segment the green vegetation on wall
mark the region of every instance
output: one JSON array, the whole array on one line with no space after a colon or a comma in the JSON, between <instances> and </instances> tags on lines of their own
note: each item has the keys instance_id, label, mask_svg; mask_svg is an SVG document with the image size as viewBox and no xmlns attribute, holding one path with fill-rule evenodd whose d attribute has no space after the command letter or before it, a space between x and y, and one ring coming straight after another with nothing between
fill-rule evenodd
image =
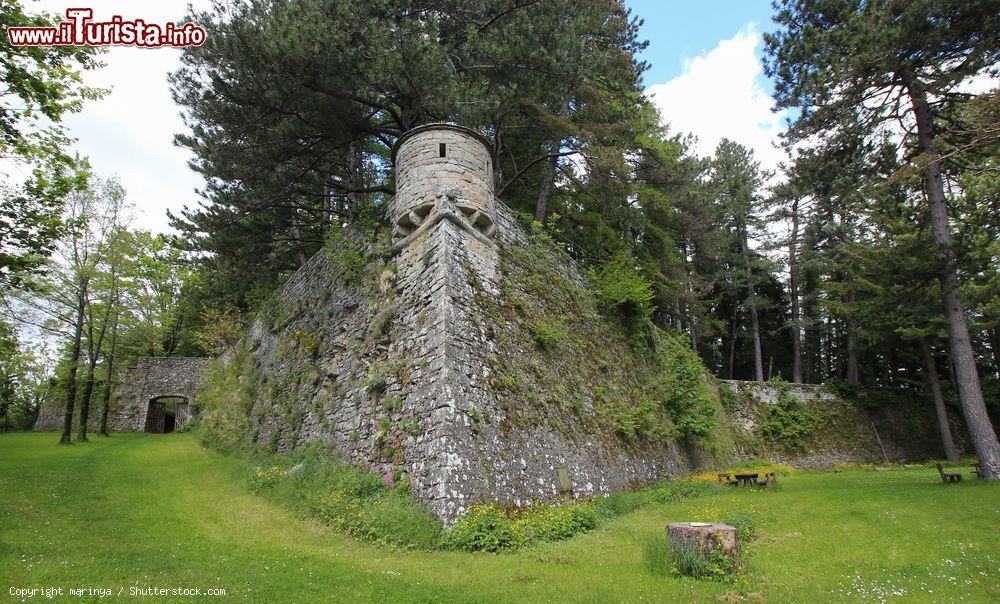
<instances>
[{"instance_id":1,"label":"green vegetation on wall","mask_svg":"<svg viewBox=\"0 0 1000 604\"><path fill-rule=\"evenodd\" d=\"M653 309L648 279L624 256L613 258L583 279L573 278L567 254L542 229L529 227L528 243L501 250L502 279L498 296L488 295L474 283L478 312L489 320L498 343L497 353L484 361L494 366L490 385L500 393L499 399L512 402L505 412L509 429L544 420L559 429L571 430L573 424L583 424L589 432L603 434L633 448L651 443L671 444L676 439L718 451L725 413L708 384L705 367L684 335L656 328L648 319Z\"/></svg>"},{"instance_id":2,"label":"green vegetation on wall","mask_svg":"<svg viewBox=\"0 0 1000 604\"><path fill-rule=\"evenodd\" d=\"M771 380L768 384L775 387L779 394L777 402L764 408L760 430L761 436L776 448L788 453L803 452L807 450L807 446L815 432L820 421L818 414L789 392L788 384L780 380Z\"/></svg>"}]
</instances>

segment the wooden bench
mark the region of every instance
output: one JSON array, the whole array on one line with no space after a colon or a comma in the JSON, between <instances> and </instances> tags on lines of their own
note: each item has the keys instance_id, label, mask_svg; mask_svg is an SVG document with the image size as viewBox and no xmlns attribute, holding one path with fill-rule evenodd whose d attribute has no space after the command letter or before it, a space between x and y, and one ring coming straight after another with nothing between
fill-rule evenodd
<instances>
[{"instance_id":1,"label":"wooden bench","mask_svg":"<svg viewBox=\"0 0 1000 604\"><path fill-rule=\"evenodd\" d=\"M949 472L945 472L943 468L941 463L937 463L936 466L942 479L944 483L953 483L960 482L963 476L959 473Z\"/></svg>"},{"instance_id":2,"label":"wooden bench","mask_svg":"<svg viewBox=\"0 0 1000 604\"><path fill-rule=\"evenodd\" d=\"M769 472L771 473L766 473L763 482L758 483L765 488L769 488L773 486L776 482L776 476L774 472Z\"/></svg>"}]
</instances>

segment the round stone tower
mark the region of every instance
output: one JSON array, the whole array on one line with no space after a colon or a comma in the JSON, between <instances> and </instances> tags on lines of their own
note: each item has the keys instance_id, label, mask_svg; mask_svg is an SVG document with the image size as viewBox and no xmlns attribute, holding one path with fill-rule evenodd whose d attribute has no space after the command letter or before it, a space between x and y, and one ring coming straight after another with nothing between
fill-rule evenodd
<instances>
[{"instance_id":1,"label":"round stone tower","mask_svg":"<svg viewBox=\"0 0 1000 604\"><path fill-rule=\"evenodd\" d=\"M395 242L404 239L436 214L446 215L450 212L484 236L490 237L494 229L493 159L488 140L471 129L447 123L435 123L414 128L399 138L393 149L396 192L389 211Z\"/></svg>"}]
</instances>

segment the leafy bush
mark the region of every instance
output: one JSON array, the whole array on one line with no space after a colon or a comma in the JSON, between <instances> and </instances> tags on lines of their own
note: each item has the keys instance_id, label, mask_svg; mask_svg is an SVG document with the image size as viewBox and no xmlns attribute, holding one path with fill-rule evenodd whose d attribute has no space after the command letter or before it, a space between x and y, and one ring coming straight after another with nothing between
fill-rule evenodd
<instances>
[{"instance_id":1,"label":"leafy bush","mask_svg":"<svg viewBox=\"0 0 1000 604\"><path fill-rule=\"evenodd\" d=\"M492 552L508 551L542 542L561 540L593 529L600 523L601 517L597 510L588 503L575 503L560 505L541 503L515 508L504 508L495 503L470 508L456 523L444 538L443 545L448 548Z\"/></svg>"},{"instance_id":2,"label":"leafy bush","mask_svg":"<svg viewBox=\"0 0 1000 604\"><path fill-rule=\"evenodd\" d=\"M575 535L589 531L597 527L600 521L598 513L590 504L584 503L557 506L540 504L518 509L514 517L515 525L521 527L527 544L567 539Z\"/></svg>"},{"instance_id":3,"label":"leafy bush","mask_svg":"<svg viewBox=\"0 0 1000 604\"><path fill-rule=\"evenodd\" d=\"M515 525L509 517L507 511L495 504L471 507L467 511L445 535L443 546L450 549L461 549L471 551L498 552L516 549L525 544L524 534L516 531Z\"/></svg>"},{"instance_id":4,"label":"leafy bush","mask_svg":"<svg viewBox=\"0 0 1000 604\"><path fill-rule=\"evenodd\" d=\"M375 362L370 366L365 383L366 388L373 393L380 393L384 391L388 384L389 368L387 364L382 362Z\"/></svg>"},{"instance_id":5,"label":"leafy bush","mask_svg":"<svg viewBox=\"0 0 1000 604\"><path fill-rule=\"evenodd\" d=\"M208 355L220 355L236 346L246 333L247 319L239 310L228 304L224 304L219 308L205 308L201 314L201 329L195 333L196 342Z\"/></svg>"},{"instance_id":6,"label":"leafy bush","mask_svg":"<svg viewBox=\"0 0 1000 604\"><path fill-rule=\"evenodd\" d=\"M258 457L256 468L248 475L251 490L271 500L305 513L364 540L410 549L430 550L436 547L442 531L441 523L422 506L409 496L407 480L391 481L397 486L391 486L387 478L340 461L326 448L314 447L292 453Z\"/></svg>"},{"instance_id":7,"label":"leafy bush","mask_svg":"<svg viewBox=\"0 0 1000 604\"><path fill-rule=\"evenodd\" d=\"M734 527L737 531L738 537L741 543L748 543L756 539L757 535L757 522L750 514L742 510L738 510L731 513L724 521L727 524Z\"/></svg>"},{"instance_id":8,"label":"leafy bush","mask_svg":"<svg viewBox=\"0 0 1000 604\"><path fill-rule=\"evenodd\" d=\"M436 548L441 532L440 522L412 500L404 491L393 489L364 498L359 498L348 491L336 491L325 498L313 504L315 515L337 528L367 541L415 549L430 550Z\"/></svg>"},{"instance_id":9,"label":"leafy bush","mask_svg":"<svg viewBox=\"0 0 1000 604\"><path fill-rule=\"evenodd\" d=\"M654 308L653 304L654 292L650 281L631 258L624 252L619 252L598 267L589 269L588 276L599 299L622 318L633 335L639 335L647 325Z\"/></svg>"},{"instance_id":10,"label":"leafy bush","mask_svg":"<svg viewBox=\"0 0 1000 604\"><path fill-rule=\"evenodd\" d=\"M659 405L654 401L644 397L636 401L630 401L626 399L617 399L601 405L601 411L612 422L617 434L624 439L651 439L660 436L658 428L663 424L658 417Z\"/></svg>"},{"instance_id":11,"label":"leafy bush","mask_svg":"<svg viewBox=\"0 0 1000 604\"><path fill-rule=\"evenodd\" d=\"M272 466L265 469L258 469L253 472L250 477L250 487L252 491L257 492L276 483L284 474L286 469L280 466Z\"/></svg>"},{"instance_id":12,"label":"leafy bush","mask_svg":"<svg viewBox=\"0 0 1000 604\"><path fill-rule=\"evenodd\" d=\"M767 406L764 411L760 431L761 436L782 450L790 453L806 451L807 441L814 433L819 422L818 416L807 408L799 399L789 393L786 388L780 388L779 398L776 404Z\"/></svg>"},{"instance_id":13,"label":"leafy bush","mask_svg":"<svg viewBox=\"0 0 1000 604\"><path fill-rule=\"evenodd\" d=\"M596 497L592 500L592 504L596 512L601 516L607 518L612 518L627 514L640 508L648 503L648 499L636 492L622 491L609 494L609 495Z\"/></svg>"},{"instance_id":14,"label":"leafy bush","mask_svg":"<svg viewBox=\"0 0 1000 604\"><path fill-rule=\"evenodd\" d=\"M357 234L356 225L355 229L349 228L329 228L327 236L322 251L330 262L334 274L342 278L346 284L356 284L360 282L365 273L370 257L362 245L363 238Z\"/></svg>"},{"instance_id":15,"label":"leafy bush","mask_svg":"<svg viewBox=\"0 0 1000 604\"><path fill-rule=\"evenodd\" d=\"M858 400L859 390L859 385L837 377L827 379L824 383L825 388L831 392L840 399L847 401L855 402Z\"/></svg>"},{"instance_id":16,"label":"leafy bush","mask_svg":"<svg viewBox=\"0 0 1000 604\"><path fill-rule=\"evenodd\" d=\"M721 402L723 409L729 413L731 413L736 409L740 402L740 398L733 388L726 384L720 383L718 387Z\"/></svg>"},{"instance_id":17,"label":"leafy bush","mask_svg":"<svg viewBox=\"0 0 1000 604\"><path fill-rule=\"evenodd\" d=\"M386 412L393 413L400 411L403 405L403 398L399 395L393 395L385 398L383 402L383 406Z\"/></svg>"},{"instance_id":18,"label":"leafy bush","mask_svg":"<svg viewBox=\"0 0 1000 604\"><path fill-rule=\"evenodd\" d=\"M565 339L567 335L565 327L560 320L550 320L538 319L527 323L526 327L534 340L538 347L544 350L552 350L560 342Z\"/></svg>"},{"instance_id":19,"label":"leafy bush","mask_svg":"<svg viewBox=\"0 0 1000 604\"><path fill-rule=\"evenodd\" d=\"M659 379L653 382L657 395L669 413L675 429L679 436L699 438L709 435L716 426L716 407L705 382L705 368L697 354L692 351L686 338L682 335L661 331L658 335L657 345L659 350L656 366Z\"/></svg>"},{"instance_id":20,"label":"leafy bush","mask_svg":"<svg viewBox=\"0 0 1000 604\"><path fill-rule=\"evenodd\" d=\"M255 397L256 369L244 345L240 345L234 351L228 363L220 359L210 361L209 368L199 388L197 396L200 408L200 437L207 446L225 453L241 455L249 445L249 438L253 434L250 416Z\"/></svg>"}]
</instances>

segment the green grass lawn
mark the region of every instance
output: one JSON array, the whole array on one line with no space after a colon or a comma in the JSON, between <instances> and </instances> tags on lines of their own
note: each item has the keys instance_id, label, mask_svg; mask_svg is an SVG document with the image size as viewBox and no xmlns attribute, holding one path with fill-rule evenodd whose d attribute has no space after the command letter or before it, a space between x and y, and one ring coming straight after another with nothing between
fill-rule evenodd
<instances>
[{"instance_id":1,"label":"green grass lawn","mask_svg":"<svg viewBox=\"0 0 1000 604\"><path fill-rule=\"evenodd\" d=\"M780 488L771 492L737 490L669 505L646 507L570 540L501 555L448 552L404 552L364 544L272 504L244 490L236 478L240 463L203 448L194 436L122 434L61 448L54 434L7 434L0 436L0 580L4 600L12 599L8 587L87 587L129 590L129 586L171 588L224 588L229 599L269 602L364 601L538 601L639 602L763 600L777 602L857 601L1000 601L1000 484L983 484L968 475L960 485L943 486L934 469L824 473L804 472L780 479ZM734 510L745 510L757 518L763 538L748 548L745 575L735 584L651 575L643 560L644 541L671 521L719 519Z\"/></svg>"}]
</instances>

